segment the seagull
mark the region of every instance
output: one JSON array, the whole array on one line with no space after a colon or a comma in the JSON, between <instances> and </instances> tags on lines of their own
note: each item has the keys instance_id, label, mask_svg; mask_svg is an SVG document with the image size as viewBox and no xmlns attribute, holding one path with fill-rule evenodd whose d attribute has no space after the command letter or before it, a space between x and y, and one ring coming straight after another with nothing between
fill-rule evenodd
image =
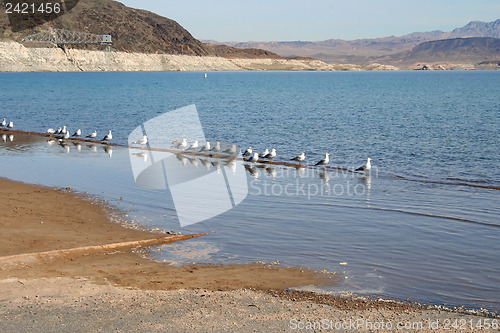
<instances>
[{"instance_id":1,"label":"seagull","mask_svg":"<svg viewBox=\"0 0 500 333\"><path fill-rule=\"evenodd\" d=\"M252 147L249 147L243 154L243 156L251 156L253 151Z\"/></svg>"},{"instance_id":2,"label":"seagull","mask_svg":"<svg viewBox=\"0 0 500 333\"><path fill-rule=\"evenodd\" d=\"M147 144L148 140L147 134L146 136L145 134L142 138L132 143L135 144L143 145Z\"/></svg>"},{"instance_id":3,"label":"seagull","mask_svg":"<svg viewBox=\"0 0 500 333\"><path fill-rule=\"evenodd\" d=\"M82 132L81 129L77 129L76 132L71 136L77 137L81 136Z\"/></svg>"},{"instance_id":4,"label":"seagull","mask_svg":"<svg viewBox=\"0 0 500 333\"><path fill-rule=\"evenodd\" d=\"M51 128L47 129L46 133L50 135L52 135L56 133L56 130Z\"/></svg>"},{"instance_id":5,"label":"seagull","mask_svg":"<svg viewBox=\"0 0 500 333\"><path fill-rule=\"evenodd\" d=\"M70 136L69 131L65 131L67 132L62 136L61 135L60 140L64 140L62 139L66 140L70 138Z\"/></svg>"},{"instance_id":6,"label":"seagull","mask_svg":"<svg viewBox=\"0 0 500 333\"><path fill-rule=\"evenodd\" d=\"M60 126L59 129L54 133L58 135L61 134L62 134L62 129Z\"/></svg>"},{"instance_id":7,"label":"seagull","mask_svg":"<svg viewBox=\"0 0 500 333\"><path fill-rule=\"evenodd\" d=\"M222 152L224 153L232 155L235 153L236 153L237 149L237 145L236 144L232 144L231 148L227 149L224 151Z\"/></svg>"},{"instance_id":8,"label":"seagull","mask_svg":"<svg viewBox=\"0 0 500 333\"><path fill-rule=\"evenodd\" d=\"M263 158L269 154L269 149L266 148L265 151L260 154L259 157Z\"/></svg>"},{"instance_id":9,"label":"seagull","mask_svg":"<svg viewBox=\"0 0 500 333\"><path fill-rule=\"evenodd\" d=\"M220 142L217 141L215 146L210 150L214 152L219 152L221 148L221 146Z\"/></svg>"},{"instance_id":10,"label":"seagull","mask_svg":"<svg viewBox=\"0 0 500 333\"><path fill-rule=\"evenodd\" d=\"M176 140L172 141L173 146L174 145L178 145L180 143L179 139L174 139Z\"/></svg>"},{"instance_id":11,"label":"seagull","mask_svg":"<svg viewBox=\"0 0 500 333\"><path fill-rule=\"evenodd\" d=\"M291 159L291 160L296 161L298 161L300 163L304 161L306 157L306 153L304 152L301 153L301 154Z\"/></svg>"},{"instance_id":12,"label":"seagull","mask_svg":"<svg viewBox=\"0 0 500 333\"><path fill-rule=\"evenodd\" d=\"M87 138L91 138L92 139L97 137L97 132L95 129L95 131L90 134L91 135L86 136Z\"/></svg>"},{"instance_id":13,"label":"seagull","mask_svg":"<svg viewBox=\"0 0 500 333\"><path fill-rule=\"evenodd\" d=\"M101 141L111 141L113 137L112 135L112 131L110 129L109 132Z\"/></svg>"},{"instance_id":14,"label":"seagull","mask_svg":"<svg viewBox=\"0 0 500 333\"><path fill-rule=\"evenodd\" d=\"M369 171L371 168L371 160L372 160L371 158L367 158L367 162L362 166L356 169L355 171Z\"/></svg>"},{"instance_id":15,"label":"seagull","mask_svg":"<svg viewBox=\"0 0 500 333\"><path fill-rule=\"evenodd\" d=\"M63 126L63 128L61 132L61 134L66 134L67 130L67 126Z\"/></svg>"},{"instance_id":16,"label":"seagull","mask_svg":"<svg viewBox=\"0 0 500 333\"><path fill-rule=\"evenodd\" d=\"M325 157L319 161L319 162L314 165L318 165L316 166L320 165L323 166L328 164L330 160L329 158L330 154L329 153L325 153Z\"/></svg>"},{"instance_id":17,"label":"seagull","mask_svg":"<svg viewBox=\"0 0 500 333\"><path fill-rule=\"evenodd\" d=\"M253 154L253 155L247 159L247 161L253 163L258 162L259 158L259 154L256 152L254 153Z\"/></svg>"},{"instance_id":18,"label":"seagull","mask_svg":"<svg viewBox=\"0 0 500 333\"><path fill-rule=\"evenodd\" d=\"M12 121L8 123L10 124L6 125L8 126L6 127L10 129L14 127L14 123Z\"/></svg>"},{"instance_id":19,"label":"seagull","mask_svg":"<svg viewBox=\"0 0 500 333\"><path fill-rule=\"evenodd\" d=\"M177 146L178 149L185 149L187 147L188 143L187 139L185 138L183 138L181 142L181 144L180 142Z\"/></svg>"},{"instance_id":20,"label":"seagull","mask_svg":"<svg viewBox=\"0 0 500 333\"><path fill-rule=\"evenodd\" d=\"M186 149L189 150L193 150L199 147L199 142L200 141L196 140Z\"/></svg>"},{"instance_id":21,"label":"seagull","mask_svg":"<svg viewBox=\"0 0 500 333\"><path fill-rule=\"evenodd\" d=\"M201 152L209 151L210 149L210 143L208 140L205 145L200 151Z\"/></svg>"},{"instance_id":22,"label":"seagull","mask_svg":"<svg viewBox=\"0 0 500 333\"><path fill-rule=\"evenodd\" d=\"M272 160L275 156L276 158L277 153L276 149L273 148L270 153L269 153L265 156L263 157L266 159Z\"/></svg>"},{"instance_id":23,"label":"seagull","mask_svg":"<svg viewBox=\"0 0 500 333\"><path fill-rule=\"evenodd\" d=\"M3 118L3 121L0 123L0 127L5 127L7 124L6 118Z\"/></svg>"}]
</instances>

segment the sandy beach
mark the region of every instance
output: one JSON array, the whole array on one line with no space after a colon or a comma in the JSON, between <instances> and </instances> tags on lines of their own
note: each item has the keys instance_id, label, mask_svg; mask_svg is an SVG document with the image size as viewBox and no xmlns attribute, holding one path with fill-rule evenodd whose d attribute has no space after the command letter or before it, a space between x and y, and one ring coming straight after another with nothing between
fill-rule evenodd
<instances>
[{"instance_id":1,"label":"sandy beach","mask_svg":"<svg viewBox=\"0 0 500 333\"><path fill-rule=\"evenodd\" d=\"M224 331L250 332L271 331L357 331L424 331L441 332L485 331L487 321L491 327L495 319L449 311L443 308L428 308L424 306L387 301L335 296L309 292L289 292L287 288L306 286L335 285L337 276L302 268L290 268L266 264L230 265L226 266L198 265L177 267L151 261L143 256L144 251L137 245L99 249L88 247L163 238L170 235L123 227L127 222L124 216L102 202L67 189L54 189L0 179L0 201L3 207L0 222L0 332L20 332L60 331L83 332L99 331L184 332L190 330L213 332ZM48 254L38 254L46 251L53 251ZM476 323L483 323L482 329Z\"/></svg>"}]
</instances>

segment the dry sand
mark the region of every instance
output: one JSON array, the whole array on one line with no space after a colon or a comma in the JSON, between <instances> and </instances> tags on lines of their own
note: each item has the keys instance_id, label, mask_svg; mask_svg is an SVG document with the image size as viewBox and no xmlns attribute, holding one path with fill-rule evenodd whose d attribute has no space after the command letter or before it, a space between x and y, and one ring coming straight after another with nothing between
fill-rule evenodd
<instances>
[{"instance_id":1,"label":"dry sand","mask_svg":"<svg viewBox=\"0 0 500 333\"><path fill-rule=\"evenodd\" d=\"M62 189L53 189L0 179L0 201L2 209L0 220L0 332L40 332L53 331L86 332L97 331L184 332L189 330L250 332L271 331L313 331L294 329L323 320L323 330L316 327L315 331L341 331L334 328L343 324L347 331L394 331L399 322L415 327L404 331L461 332L472 331L470 324L484 323L485 317L474 316L392 302L342 298L306 292L288 292L284 288L312 285L335 284L336 276L299 268L290 268L261 264L218 266L203 265L176 267L150 261L137 254L138 248L130 247L101 250L79 250L68 253L28 256L18 260L2 260L5 256L158 238L166 235L124 228L114 213L110 223L110 208L100 203ZM466 330L452 327L455 319L464 320ZM450 318L449 331L445 326Z\"/></svg>"}]
</instances>

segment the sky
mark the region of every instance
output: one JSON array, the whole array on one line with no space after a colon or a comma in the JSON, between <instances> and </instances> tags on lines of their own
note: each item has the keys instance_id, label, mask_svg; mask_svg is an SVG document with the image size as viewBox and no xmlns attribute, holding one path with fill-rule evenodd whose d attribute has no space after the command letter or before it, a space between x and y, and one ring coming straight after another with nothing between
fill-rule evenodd
<instances>
[{"instance_id":1,"label":"sky","mask_svg":"<svg viewBox=\"0 0 500 333\"><path fill-rule=\"evenodd\" d=\"M403 35L413 32L420 32L436 30L449 31L473 21L489 22L500 18L500 0L317 0L255 0L249 1L229 0L117 0L128 6L148 10L176 21L189 31L195 38L204 40L231 41L317 41L329 39L342 39L349 40L363 38L372 38Z\"/></svg>"}]
</instances>

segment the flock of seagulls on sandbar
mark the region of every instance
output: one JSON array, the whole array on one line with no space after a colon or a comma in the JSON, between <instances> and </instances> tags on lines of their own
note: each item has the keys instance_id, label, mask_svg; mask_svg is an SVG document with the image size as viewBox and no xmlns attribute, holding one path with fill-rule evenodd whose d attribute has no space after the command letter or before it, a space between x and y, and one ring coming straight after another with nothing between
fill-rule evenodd
<instances>
[{"instance_id":1,"label":"flock of seagulls on sandbar","mask_svg":"<svg viewBox=\"0 0 500 333\"><path fill-rule=\"evenodd\" d=\"M59 140L67 140L71 138L71 137L76 138L82 137L82 133L81 129L77 129L71 136L70 132L67 128L67 126L63 126L56 130L52 128L47 129L46 133L52 136L58 136ZM100 140L104 142L106 141L107 142L111 141L113 137L112 132L110 129L108 133L104 138ZM98 131L94 130L95 131L86 136L86 138L95 139L97 136L97 132Z\"/></svg>"},{"instance_id":2,"label":"flock of seagulls on sandbar","mask_svg":"<svg viewBox=\"0 0 500 333\"><path fill-rule=\"evenodd\" d=\"M221 142L217 141L213 147L209 140L200 148L199 140L196 140L188 146L188 140L184 138L181 140L177 139L171 143L180 150L204 153L221 153L221 148ZM264 160L271 161L277 156L277 150L274 148L270 150L266 148L262 153L255 152L251 146L243 153L244 161L252 163L263 162ZM57 136L60 141L72 138L78 138L82 136L82 130L78 129L71 135L66 125L56 130L52 128L47 129L46 133L52 136ZM300 154L290 159L290 161L294 161L300 164L306 160L306 152L301 152ZM330 160L330 154L325 152L325 157L316 163L315 166L325 166L329 164ZM366 163L355 170L367 172L371 169L371 158L367 158ZM5 117L0 124L0 128L12 129L14 125L13 121L8 122ZM224 154L234 155L237 151L237 146L233 143L232 146L222 152ZM146 134L140 139L132 143L145 146L148 142L148 138ZM113 138L112 131L111 130L100 140L103 142L110 142ZM87 138L94 139L97 137L97 131L94 131L85 137ZM8 139L5 133L2 137L4 142Z\"/></svg>"},{"instance_id":3,"label":"flock of seagulls on sandbar","mask_svg":"<svg viewBox=\"0 0 500 333\"><path fill-rule=\"evenodd\" d=\"M200 148L198 140L195 140L188 148L188 140L184 138L180 140L176 139L172 143L174 147L180 150L204 153L220 153L221 151L221 144L218 140L212 148L212 142L208 141ZM270 150L266 149L260 153L256 152L251 146L243 152L244 161L252 163L263 162L266 160L271 162L277 155L277 150L274 148ZM317 166L325 166L329 164L330 160L330 153L325 153L325 157L313 165ZM290 159L290 161L294 161L300 164L306 160L306 152L301 152L300 154ZM372 159L368 158L365 164L354 170L357 171L369 171L371 168L371 163ZM237 151L237 145L232 144L231 148L222 151L223 154L234 155ZM147 138L145 135L144 138L145 142L147 142ZM139 141L135 142L140 144Z\"/></svg>"}]
</instances>

